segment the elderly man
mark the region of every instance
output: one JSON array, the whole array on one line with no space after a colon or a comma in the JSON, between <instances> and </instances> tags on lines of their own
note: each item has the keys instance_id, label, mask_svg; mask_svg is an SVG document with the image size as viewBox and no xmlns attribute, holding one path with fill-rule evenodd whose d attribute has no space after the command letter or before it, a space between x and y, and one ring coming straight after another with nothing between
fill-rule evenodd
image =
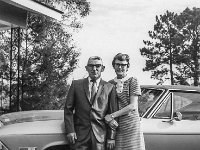
<instances>
[{"instance_id":1,"label":"elderly man","mask_svg":"<svg viewBox=\"0 0 200 150\"><path fill-rule=\"evenodd\" d=\"M74 80L71 85L66 101L64 112L65 126L67 134L67 140L71 143L72 149L79 150L105 150L106 144L108 149L112 149L115 144L115 128L111 128L106 124L104 119L105 115L117 111L116 94L113 85L101 79L101 74L105 68L103 65L102 59L98 56L94 56L89 58L87 65L85 68L89 75L87 78L82 79L78 80Z\"/></svg>"}]
</instances>

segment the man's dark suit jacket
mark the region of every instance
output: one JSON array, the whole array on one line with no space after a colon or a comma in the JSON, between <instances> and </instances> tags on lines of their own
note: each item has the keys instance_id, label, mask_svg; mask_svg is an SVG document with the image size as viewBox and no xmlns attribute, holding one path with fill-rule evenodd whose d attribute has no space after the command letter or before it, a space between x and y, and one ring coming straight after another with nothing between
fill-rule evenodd
<instances>
[{"instance_id":1,"label":"man's dark suit jacket","mask_svg":"<svg viewBox=\"0 0 200 150\"><path fill-rule=\"evenodd\" d=\"M75 132L77 136L77 140L80 141L84 140L89 134L89 130L90 132L92 130L96 138L100 143L105 142L106 138L109 139L114 139L115 133L115 131L110 128L105 122L104 118L106 114L109 114L117 110L116 96L115 89L113 85L101 79L98 89L97 94L93 102L90 102L89 95L90 95L89 90L89 83L88 78L83 78L85 79L75 80L73 81L69 91L65 105L64 111L64 115L66 132L69 133Z\"/></svg>"}]
</instances>

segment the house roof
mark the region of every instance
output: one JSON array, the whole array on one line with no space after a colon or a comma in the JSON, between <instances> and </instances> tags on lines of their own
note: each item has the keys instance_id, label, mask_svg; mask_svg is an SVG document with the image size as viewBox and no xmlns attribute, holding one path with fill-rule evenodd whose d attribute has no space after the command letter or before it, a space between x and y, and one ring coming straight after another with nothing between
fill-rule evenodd
<instances>
[{"instance_id":1,"label":"house roof","mask_svg":"<svg viewBox=\"0 0 200 150\"><path fill-rule=\"evenodd\" d=\"M30 12L38 14L42 14L46 16L48 16L57 20L60 20L63 13L62 11L55 9L43 4L44 3L40 3L34 0L0 0L0 29L5 29L13 27L20 27L24 28L26 27L26 23L27 13Z\"/></svg>"}]
</instances>

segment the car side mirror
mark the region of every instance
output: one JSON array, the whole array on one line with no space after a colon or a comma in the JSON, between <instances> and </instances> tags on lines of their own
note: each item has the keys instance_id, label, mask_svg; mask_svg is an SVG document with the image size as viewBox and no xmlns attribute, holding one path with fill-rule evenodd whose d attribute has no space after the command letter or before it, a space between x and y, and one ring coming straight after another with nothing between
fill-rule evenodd
<instances>
[{"instance_id":1,"label":"car side mirror","mask_svg":"<svg viewBox=\"0 0 200 150\"><path fill-rule=\"evenodd\" d=\"M182 120L182 116L181 112L174 112L174 115L173 116L176 121L181 121Z\"/></svg>"}]
</instances>

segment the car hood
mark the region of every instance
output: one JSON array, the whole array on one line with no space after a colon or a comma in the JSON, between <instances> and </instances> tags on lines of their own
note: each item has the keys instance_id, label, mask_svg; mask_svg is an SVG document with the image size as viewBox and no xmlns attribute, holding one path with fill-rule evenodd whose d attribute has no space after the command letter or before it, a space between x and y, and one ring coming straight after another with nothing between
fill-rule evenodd
<instances>
[{"instance_id":1,"label":"car hood","mask_svg":"<svg viewBox=\"0 0 200 150\"><path fill-rule=\"evenodd\" d=\"M36 110L32 111L24 111L11 113L5 114L0 116L0 120L1 122L4 126L6 125L19 123L26 122L42 121L51 120L63 120L64 115L63 110Z\"/></svg>"}]
</instances>

